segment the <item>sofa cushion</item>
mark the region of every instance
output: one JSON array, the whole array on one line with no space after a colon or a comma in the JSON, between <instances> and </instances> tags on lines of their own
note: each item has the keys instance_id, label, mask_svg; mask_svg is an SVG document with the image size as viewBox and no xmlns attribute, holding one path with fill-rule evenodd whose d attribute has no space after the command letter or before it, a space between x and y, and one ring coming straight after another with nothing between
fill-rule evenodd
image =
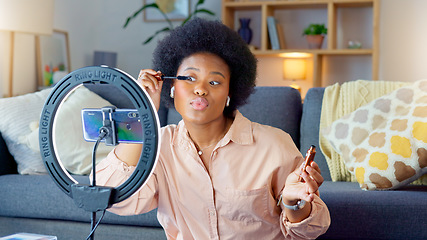
<instances>
[{"instance_id":1,"label":"sofa cushion","mask_svg":"<svg viewBox=\"0 0 427 240\"><path fill-rule=\"evenodd\" d=\"M386 191L362 191L357 182L339 182L325 181L319 189L321 198L327 205L329 209L331 218L331 225L325 234L319 237L319 239L417 239L423 239L427 236L426 219L427 205L425 200L427 196L427 186L406 186L398 190Z\"/></svg>"},{"instance_id":2,"label":"sofa cushion","mask_svg":"<svg viewBox=\"0 0 427 240\"><path fill-rule=\"evenodd\" d=\"M292 138L296 146L299 148L300 130L300 124L302 112L302 100L299 91L290 87L256 87L254 93L249 98L247 104L239 108L239 111L247 118L254 122L275 127L281 129L289 134Z\"/></svg>"},{"instance_id":3,"label":"sofa cushion","mask_svg":"<svg viewBox=\"0 0 427 240\"><path fill-rule=\"evenodd\" d=\"M296 145L299 147L300 125L302 110L302 102L300 94L296 89L289 87L256 87L254 93L248 98L248 103L240 107L239 110L245 117L254 122L275 127L281 129L290 134ZM168 119L167 124L177 124L182 119L178 112L174 108L169 108L167 119Z\"/></svg>"},{"instance_id":4,"label":"sofa cushion","mask_svg":"<svg viewBox=\"0 0 427 240\"><path fill-rule=\"evenodd\" d=\"M351 173L355 175L362 188L368 190L397 188L417 179L427 171L427 80L422 80L408 86L400 88L361 107L350 114L333 122L331 126L323 131L325 138L329 140L335 151L341 154L345 164Z\"/></svg>"},{"instance_id":5,"label":"sofa cushion","mask_svg":"<svg viewBox=\"0 0 427 240\"><path fill-rule=\"evenodd\" d=\"M29 218L52 219L86 222L90 222L91 213L85 211L77 206L74 201L59 189L49 175L28 175L11 174L0 176L0 191L3 195L0 199L0 216ZM103 223L143 226L161 227L157 220L156 209L148 213L134 216L120 216L107 212L102 222ZM75 176L73 177L80 183L89 184L89 176ZM98 213L98 217L102 214Z\"/></svg>"}]
</instances>

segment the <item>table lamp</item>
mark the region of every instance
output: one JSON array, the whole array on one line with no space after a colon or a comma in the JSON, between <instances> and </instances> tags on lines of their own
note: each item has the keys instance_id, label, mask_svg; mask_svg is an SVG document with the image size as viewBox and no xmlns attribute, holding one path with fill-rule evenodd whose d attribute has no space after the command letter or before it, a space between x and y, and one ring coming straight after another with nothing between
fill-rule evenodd
<instances>
[{"instance_id":1,"label":"table lamp","mask_svg":"<svg viewBox=\"0 0 427 240\"><path fill-rule=\"evenodd\" d=\"M13 83L14 61L14 51L15 33L26 33L38 35L51 35L53 31L54 0L0 0L0 31L7 31L11 32L10 37L10 55L8 91L8 95L10 98L13 94Z\"/></svg>"},{"instance_id":2,"label":"table lamp","mask_svg":"<svg viewBox=\"0 0 427 240\"><path fill-rule=\"evenodd\" d=\"M298 54L296 53L292 53L294 54L289 54L284 56L283 63L283 78L286 79L292 80L293 82L290 86L300 91L301 87L294 82L297 80L301 80L306 79L307 68L307 64L306 55Z\"/></svg>"}]
</instances>

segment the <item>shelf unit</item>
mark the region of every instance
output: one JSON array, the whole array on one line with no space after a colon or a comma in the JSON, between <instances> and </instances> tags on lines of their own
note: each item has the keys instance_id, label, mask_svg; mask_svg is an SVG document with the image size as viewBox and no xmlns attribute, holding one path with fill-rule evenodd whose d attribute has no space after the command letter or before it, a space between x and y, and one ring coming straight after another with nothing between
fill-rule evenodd
<instances>
[{"instance_id":1,"label":"shelf unit","mask_svg":"<svg viewBox=\"0 0 427 240\"><path fill-rule=\"evenodd\" d=\"M324 63L324 57L331 56L359 56L361 55L370 56L372 60L372 80L378 79L378 65L379 58L378 53L379 47L379 0L278 0L274 1L228 0L222 0L222 20L224 24L233 29L236 29L236 14L240 11L254 11L260 14L261 23L260 36L260 47L252 52L258 57L279 57L281 53L300 52L309 53L312 57L313 87L322 87L322 66ZM327 24L328 32L324 49L309 49L301 48L274 50L270 49L267 25L267 17L274 16L276 11L285 10L307 10L310 9L324 9L327 13ZM368 27L372 29L372 48L367 48L356 49L340 48L337 47L338 37L338 10L347 8L368 8L372 9L372 25ZM285 34L296 34L300 35L302 31L300 32L287 33L285 29Z\"/></svg>"}]
</instances>

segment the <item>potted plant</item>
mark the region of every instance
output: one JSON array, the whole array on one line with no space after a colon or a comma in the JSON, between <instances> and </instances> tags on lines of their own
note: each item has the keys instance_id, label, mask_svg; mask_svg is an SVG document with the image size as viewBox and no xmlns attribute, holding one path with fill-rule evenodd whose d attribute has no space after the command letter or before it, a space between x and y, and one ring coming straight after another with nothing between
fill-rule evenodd
<instances>
[{"instance_id":1,"label":"potted plant","mask_svg":"<svg viewBox=\"0 0 427 240\"><path fill-rule=\"evenodd\" d=\"M127 18L123 28L126 28L130 22L134 19L145 10L145 11L149 8L153 8L159 11L163 16L165 20L168 24L168 26L158 30L144 41L143 44L144 45L150 42L154 37L163 32L168 32L174 29L174 27L171 21L166 14L157 4L158 3L153 3L149 4L145 4L140 8L132 15ZM207 9L201 8L198 7L201 5L206 1L203 0L198 0L194 7L194 9L190 14L181 24L182 25L183 25L194 16L195 16L199 13L203 13L211 15L215 15L216 14L211 11Z\"/></svg>"},{"instance_id":2,"label":"potted plant","mask_svg":"<svg viewBox=\"0 0 427 240\"><path fill-rule=\"evenodd\" d=\"M307 41L310 49L320 49L322 45L324 39L324 35L328 34L327 33L327 29L324 24L310 24L309 26L305 28L303 32L303 36L306 36Z\"/></svg>"}]
</instances>

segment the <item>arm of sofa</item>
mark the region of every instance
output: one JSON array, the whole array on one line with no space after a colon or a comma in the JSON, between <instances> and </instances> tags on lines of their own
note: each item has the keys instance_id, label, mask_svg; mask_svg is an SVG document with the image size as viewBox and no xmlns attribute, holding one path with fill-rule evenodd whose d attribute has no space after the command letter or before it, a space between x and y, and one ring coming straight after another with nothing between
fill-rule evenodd
<instances>
[{"instance_id":1,"label":"arm of sofa","mask_svg":"<svg viewBox=\"0 0 427 240\"><path fill-rule=\"evenodd\" d=\"M310 88L307 93L304 100L303 107L301 122L300 145L301 146L300 151L304 155L311 145L315 145L318 149L316 154L314 160L319 166L325 181L331 181L331 178L328 166L326 160L319 147L319 128L322 105L323 100L324 88Z\"/></svg>"},{"instance_id":2,"label":"arm of sofa","mask_svg":"<svg viewBox=\"0 0 427 240\"><path fill-rule=\"evenodd\" d=\"M10 153L4 140L0 132L0 175L11 174L17 174L17 165L13 157Z\"/></svg>"}]
</instances>

